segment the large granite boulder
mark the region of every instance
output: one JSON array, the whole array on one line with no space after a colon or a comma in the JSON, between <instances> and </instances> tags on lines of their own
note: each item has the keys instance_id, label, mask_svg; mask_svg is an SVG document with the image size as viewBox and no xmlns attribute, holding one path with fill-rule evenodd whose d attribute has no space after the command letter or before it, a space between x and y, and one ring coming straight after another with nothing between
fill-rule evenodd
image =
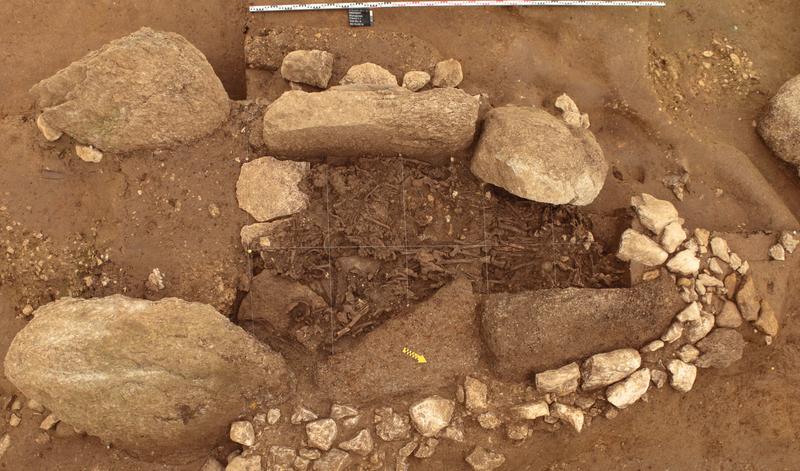
<instances>
[{"instance_id":1,"label":"large granite boulder","mask_svg":"<svg viewBox=\"0 0 800 471\"><path fill-rule=\"evenodd\" d=\"M436 158L461 152L470 146L473 140L478 117L479 99L457 89L439 89L415 93L401 87L385 88L362 85L347 85L316 93L308 93L301 91L288 91L268 106L264 118L264 141L267 148L273 155L299 159L334 157L387 156L402 156L421 159Z\"/></svg>"},{"instance_id":2,"label":"large granite boulder","mask_svg":"<svg viewBox=\"0 0 800 471\"><path fill-rule=\"evenodd\" d=\"M35 85L31 90L42 110L41 120L50 128L64 132L83 144L89 144L104 151L121 152L145 148L158 148L191 141L204 136L215 130L227 119L230 108L229 99L221 83L204 55L180 35L143 28L133 33L111 42Z\"/></svg>"},{"instance_id":3,"label":"large granite boulder","mask_svg":"<svg viewBox=\"0 0 800 471\"><path fill-rule=\"evenodd\" d=\"M782 159L800 167L800 74L786 82L769 102L765 111L758 124L758 130L763 139L773 152Z\"/></svg>"},{"instance_id":4,"label":"large granite boulder","mask_svg":"<svg viewBox=\"0 0 800 471\"><path fill-rule=\"evenodd\" d=\"M638 348L661 335L684 305L669 277L662 275L658 280L638 285L634 288L600 289L571 288L538 290L512 294L506 293L491 294L487 298L482 311L482 330L486 344L493 357L495 371L508 379L525 380L535 373L559 367L574 361L579 361L596 353L631 347Z\"/></svg>"},{"instance_id":5,"label":"large granite boulder","mask_svg":"<svg viewBox=\"0 0 800 471\"><path fill-rule=\"evenodd\" d=\"M511 106L504 106L487 112L480 139L471 164L472 173L484 181L503 188L513 194L534 201L553 204L587 205L593 201L603 187L608 169L603 153L591 132L583 128L568 127L565 122L538 108Z\"/></svg>"},{"instance_id":6,"label":"large granite boulder","mask_svg":"<svg viewBox=\"0 0 800 471\"><path fill-rule=\"evenodd\" d=\"M363 401L413 392L418 395L431 394L450 384L455 380L474 371L478 364L481 349L476 312L477 299L468 280L457 279L417 306L409 313L396 316L362 338L360 342L348 350L333 355L318 368L317 381L324 390L330 391L336 400ZM414 358L413 353L421 355L425 358L425 364Z\"/></svg>"},{"instance_id":7,"label":"large granite boulder","mask_svg":"<svg viewBox=\"0 0 800 471\"><path fill-rule=\"evenodd\" d=\"M282 357L257 341L208 305L170 298L155 302L115 296L85 300L66 298L48 304L35 311L33 320L15 336L5 359L5 375L25 396L41 403L63 421L145 459L187 460L202 455L225 438L230 423L254 405L278 403L292 390L294 380Z\"/></svg>"}]
</instances>

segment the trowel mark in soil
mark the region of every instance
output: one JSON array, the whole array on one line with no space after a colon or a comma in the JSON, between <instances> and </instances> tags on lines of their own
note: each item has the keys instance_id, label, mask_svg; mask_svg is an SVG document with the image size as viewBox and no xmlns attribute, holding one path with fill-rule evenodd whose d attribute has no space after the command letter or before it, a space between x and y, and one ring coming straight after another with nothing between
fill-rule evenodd
<instances>
[{"instance_id":1,"label":"trowel mark in soil","mask_svg":"<svg viewBox=\"0 0 800 471\"><path fill-rule=\"evenodd\" d=\"M575 207L559 207L523 200L498 189L480 184L463 162L440 167L409 160L363 159L350 166L314 165L301 187L310 195L309 208L287 220L269 239L269 246L262 248L254 264L256 274L262 270L306 284L326 301L328 308L307 309L295 306L288 314L296 324L321 334L323 349L331 351L334 343L369 332L396 314L425 299L459 275L468 278L478 293L515 291L568 286L601 288L623 286L624 267L607 249L612 248L593 238L591 220Z\"/></svg>"}]
</instances>

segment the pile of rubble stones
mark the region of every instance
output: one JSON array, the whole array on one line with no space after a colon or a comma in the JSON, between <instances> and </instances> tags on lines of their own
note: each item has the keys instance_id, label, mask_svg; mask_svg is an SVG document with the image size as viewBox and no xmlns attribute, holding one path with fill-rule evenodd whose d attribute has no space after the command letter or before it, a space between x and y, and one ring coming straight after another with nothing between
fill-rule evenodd
<instances>
[{"instance_id":1,"label":"pile of rubble stones","mask_svg":"<svg viewBox=\"0 0 800 471\"><path fill-rule=\"evenodd\" d=\"M534 384L517 403L496 402L496 379L465 373L453 397L425 396L403 410L388 405L367 411L335 402L324 417L299 403L286 415L279 406L292 400L297 379L281 355L253 338L209 306L173 298L154 302L118 296L87 300L64 298L35 309L31 322L14 337L4 363L6 375L28 399L5 397L0 405L12 410L10 425L18 426L23 405L41 415L43 436L89 433L147 460L185 460L207 453L225 434L242 448L228 456L226 467L210 457L202 470L287 470L342 471L356 462L360 469L408 469L410 460L431 458L442 439L468 443L463 423L474 419L482 429L503 431L510 440L525 441L534 423L580 431L601 415L609 419L667 383L681 394L691 391L699 368L724 368L742 357L744 342L739 330L750 322L770 344L780 326L774 309L757 293L748 262L730 250L724 238L700 227L688 231L673 204L644 193L631 199L638 219L622 236L618 254L645 283L668 283L683 303L678 310L663 302L665 331L646 340L574 356L583 360L541 368L526 363L509 375L534 373ZM333 156L400 156L424 159L463 152L472 146L479 121L484 121L471 163L473 174L520 197L545 203L583 205L593 202L603 185L608 167L589 126L589 119L566 94L556 100L560 118L538 108L505 106L487 112L480 99L456 88L464 77L459 63L451 59L437 63L432 75L425 71L407 71L400 86L395 76L374 63L353 65L338 85L327 89L335 56L322 50L287 53L279 72L294 87L264 109L264 144L271 154L288 160L266 156L243 165L236 191L241 207L257 222L242 229L242 246L269 245L269 231L278 219L302 210L309 202L297 185L308 174L309 160ZM211 133L228 118L230 103L205 57L182 37L144 28L85 57L32 88L42 112L35 122L49 142L68 136L76 142L76 155L86 162L101 162L104 152L121 153L180 145ZM782 159L795 163L800 120L797 77L782 87L759 126L762 136ZM501 468L506 457L477 445L464 459L475 471ZM301 443L263 443L268 430L278 427L302 427ZM786 231L768 253L773 260L782 260L798 246L797 233ZM388 457L383 442L399 442L399 451ZM0 457L11 445L10 434L0 437Z\"/></svg>"}]
</instances>

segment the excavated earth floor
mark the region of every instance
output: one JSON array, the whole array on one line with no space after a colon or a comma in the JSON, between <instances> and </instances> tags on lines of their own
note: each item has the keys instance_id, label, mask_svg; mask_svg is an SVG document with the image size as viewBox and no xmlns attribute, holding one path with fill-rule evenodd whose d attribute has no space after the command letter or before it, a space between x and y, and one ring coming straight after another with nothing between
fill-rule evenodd
<instances>
[{"instance_id":1,"label":"excavated earth floor","mask_svg":"<svg viewBox=\"0 0 800 471\"><path fill-rule=\"evenodd\" d=\"M627 267L613 257L621 232L630 225L629 197L643 191L674 202L689 226L727 232L730 246L753 264L759 286L782 316L782 332L769 347L750 335L743 359L725 370L702 370L690 395L661 389L612 420L597 420L580 434L539 428L521 446L477 426L467 429L470 440L506 454L506 469L796 469L799 465L800 328L794 319L800 300L793 294L798 276L797 263L769 262L766 251L749 233L799 228L800 184L796 170L774 157L758 138L752 123L778 86L800 71L800 6L790 1L730 0L722 7L702 2L674 1L660 10L533 9L505 8L377 10L374 28L348 29L344 12L249 15L246 2L215 0L156 4L136 0L115 4L63 1L55 8L32 8L23 0L2 3L0 90L0 243L14 250L0 255L0 357L26 321L19 313L26 304L37 306L65 295L88 297L118 293L154 299L169 296L210 303L247 329L239 308L252 277L267 269L305 283L336 308L356 298L371 300L354 324L326 309L306 319L323 333L321 354L345 350L361 336L422 301L453 278L465 276L478 294L556 287L628 287ZM371 60L397 74L453 56L465 70L464 91L487 94L490 104L552 105L550 100L566 91L588 114L612 171L594 204L580 209L534 204L482 184L470 174L466 160L438 166L407 160L363 160L342 166L315 162L302 185L312 199L302 216L309 223L285 227L269 250L248 255L239 244L239 229L250 221L236 202L235 187L241 163L259 157L259 115L254 105L236 104L230 121L206 139L177 149L109 156L96 166L77 161L67 142L45 143L36 130L30 86L104 43L144 26L179 32L205 53L233 99L276 97L289 87L274 72L246 70L244 35L273 34L290 47L309 45L337 53L332 84L352 65ZM28 409L0 469L119 470L198 469L202 462L171 466L140 462L88 436L44 440ZM464 470L465 447L443 442L432 459L416 461L413 470ZM373 277L358 278L340 267L361 257L379 261ZM688 171L685 200L677 201L662 180ZM153 293L144 285L154 267L164 273L166 289ZM732 70L727 58L732 51L745 60L747 77ZM319 398L311 384L301 383L298 397ZM12 394L13 386L0 376L0 395ZM603 337L601 326L585 335ZM589 230L596 242L582 245Z\"/></svg>"}]
</instances>

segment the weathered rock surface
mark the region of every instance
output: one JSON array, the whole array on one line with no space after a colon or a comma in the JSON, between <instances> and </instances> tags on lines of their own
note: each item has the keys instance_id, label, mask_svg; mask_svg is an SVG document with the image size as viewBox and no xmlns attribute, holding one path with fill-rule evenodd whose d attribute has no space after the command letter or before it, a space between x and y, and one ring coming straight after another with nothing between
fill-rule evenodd
<instances>
[{"instance_id":1,"label":"weathered rock surface","mask_svg":"<svg viewBox=\"0 0 800 471\"><path fill-rule=\"evenodd\" d=\"M298 183L306 176L310 167L308 162L283 161L270 157L263 157L242 165L236 188L237 199L240 207L260 222L268 221L280 217L290 215L305 209L308 203L308 196L298 188Z\"/></svg>"},{"instance_id":2,"label":"weathered rock surface","mask_svg":"<svg viewBox=\"0 0 800 471\"><path fill-rule=\"evenodd\" d=\"M565 395L576 391L578 387L581 376L580 370L578 364L574 362L560 368L541 372L535 375L535 382L537 390L544 393L554 393L558 395Z\"/></svg>"},{"instance_id":3,"label":"weathered rock surface","mask_svg":"<svg viewBox=\"0 0 800 471\"><path fill-rule=\"evenodd\" d=\"M297 346L296 342L305 345L309 344L303 338L299 338L296 334L296 321L292 317L292 312L301 313L310 312L327 306L326 301L308 287L296 281L273 274L266 270L251 279L250 290L241 303L238 315L238 321L241 327L251 333L260 340L287 355L291 353L292 348Z\"/></svg>"},{"instance_id":4,"label":"weathered rock surface","mask_svg":"<svg viewBox=\"0 0 800 471\"><path fill-rule=\"evenodd\" d=\"M792 254L795 250L800 244L800 239L797 238L797 231L782 231L780 238L780 243L784 248L787 253Z\"/></svg>"},{"instance_id":5,"label":"weathered rock surface","mask_svg":"<svg viewBox=\"0 0 800 471\"><path fill-rule=\"evenodd\" d=\"M62 131L82 143L91 145L103 151L123 152L146 148L166 147L195 140L212 132L227 119L230 107L229 99L221 83L203 54L178 34L153 31L147 27L111 42L35 85L31 90L41 108L44 121L55 131Z\"/></svg>"},{"instance_id":6,"label":"weathered rock surface","mask_svg":"<svg viewBox=\"0 0 800 471\"><path fill-rule=\"evenodd\" d=\"M735 303L728 301L726 301L720 312L716 317L716 324L718 327L733 328L737 328L743 323L742 318Z\"/></svg>"},{"instance_id":7,"label":"weathered rock surface","mask_svg":"<svg viewBox=\"0 0 800 471\"><path fill-rule=\"evenodd\" d=\"M488 406L488 387L486 384L475 378L467 376L464 383L465 401L465 406L468 411L473 412L482 412L486 410Z\"/></svg>"},{"instance_id":8,"label":"weathered rock surface","mask_svg":"<svg viewBox=\"0 0 800 471\"><path fill-rule=\"evenodd\" d=\"M402 86L412 91L417 91L423 88L430 82L431 78L430 74L426 72L422 71L410 71L404 74Z\"/></svg>"},{"instance_id":9,"label":"weathered rock surface","mask_svg":"<svg viewBox=\"0 0 800 471\"><path fill-rule=\"evenodd\" d=\"M670 253L673 253L686 239L688 237L680 221L673 221L665 226L662 234L661 243L665 250Z\"/></svg>"},{"instance_id":10,"label":"weathered rock surface","mask_svg":"<svg viewBox=\"0 0 800 471\"><path fill-rule=\"evenodd\" d=\"M432 83L434 87L456 87L463 81L463 72L460 62L454 59L449 59L438 62L435 67Z\"/></svg>"},{"instance_id":11,"label":"weathered rock surface","mask_svg":"<svg viewBox=\"0 0 800 471\"><path fill-rule=\"evenodd\" d=\"M588 129L590 126L589 116L585 113L581 113L577 105L572 98L565 94L561 94L555 101L554 106L562 111L562 118L569 127L576 128L581 128Z\"/></svg>"},{"instance_id":12,"label":"weathered rock surface","mask_svg":"<svg viewBox=\"0 0 800 471\"><path fill-rule=\"evenodd\" d=\"M468 280L461 278L442 288L429 299L419 304L409 314L396 316L374 331L364 336L360 342L348 350L331 356L328 361L318 367L317 378L320 386L333 393L336 398L351 400L363 400L412 392L419 394L434 393L438 388L451 384L458 378L474 371L479 359L481 348L475 311L477 299ZM414 351L425 356L427 363L420 364L408 357L403 361L398 361L404 347L410 348Z\"/></svg>"},{"instance_id":13,"label":"weathered rock surface","mask_svg":"<svg viewBox=\"0 0 800 471\"><path fill-rule=\"evenodd\" d=\"M688 342L693 343L697 342L704 338L714 328L715 322L715 318L711 313L702 312L699 320L688 322L685 324L684 337Z\"/></svg>"},{"instance_id":14,"label":"weathered rock surface","mask_svg":"<svg viewBox=\"0 0 800 471\"><path fill-rule=\"evenodd\" d=\"M411 428L409 417L395 412L389 407L376 409L374 419L376 433L383 441L394 441L408 438Z\"/></svg>"},{"instance_id":15,"label":"weathered rock surface","mask_svg":"<svg viewBox=\"0 0 800 471\"><path fill-rule=\"evenodd\" d=\"M252 455L247 457L237 456L231 459L225 469L225 471L262 471L262 457L258 455Z\"/></svg>"},{"instance_id":16,"label":"weathered rock surface","mask_svg":"<svg viewBox=\"0 0 800 471\"><path fill-rule=\"evenodd\" d=\"M591 132L582 128L572 129L563 122L542 109L528 107L505 106L490 110L486 116L482 133L471 164L472 173L484 181L503 188L520 197L544 203L586 205L592 202L603 187L608 169L603 153Z\"/></svg>"},{"instance_id":17,"label":"weathered rock surface","mask_svg":"<svg viewBox=\"0 0 800 471\"><path fill-rule=\"evenodd\" d=\"M548 404L544 401L530 402L532 403L523 404L512 407L510 411L513 417L520 420L534 420L540 417L548 416L550 413Z\"/></svg>"},{"instance_id":18,"label":"weathered rock surface","mask_svg":"<svg viewBox=\"0 0 800 471\"><path fill-rule=\"evenodd\" d=\"M493 452L482 447L478 446L467 456L466 461L474 471L492 471L502 466L505 462L505 458L503 455Z\"/></svg>"},{"instance_id":19,"label":"weathered rock surface","mask_svg":"<svg viewBox=\"0 0 800 471\"><path fill-rule=\"evenodd\" d=\"M247 446L252 446L255 442L255 432L252 423L248 421L237 421L232 423L230 429L230 438L233 442Z\"/></svg>"},{"instance_id":20,"label":"weathered rock surface","mask_svg":"<svg viewBox=\"0 0 800 471\"><path fill-rule=\"evenodd\" d=\"M770 100L765 112L758 122L758 131L765 142L777 156L787 162L800 166L800 74L782 85L774 97Z\"/></svg>"},{"instance_id":21,"label":"weathered rock surface","mask_svg":"<svg viewBox=\"0 0 800 471\"><path fill-rule=\"evenodd\" d=\"M701 316L701 312L700 305L696 302L692 302L676 316L676 320L683 322L695 321L700 320Z\"/></svg>"},{"instance_id":22,"label":"weathered rock surface","mask_svg":"<svg viewBox=\"0 0 800 471\"><path fill-rule=\"evenodd\" d=\"M656 198L648 194L644 193L640 195L632 197L631 204L635 209L641 223L648 229L657 235L661 235L665 227L672 222L681 221L678 213L674 206L668 201Z\"/></svg>"},{"instance_id":23,"label":"weathered rock surface","mask_svg":"<svg viewBox=\"0 0 800 471\"><path fill-rule=\"evenodd\" d=\"M745 342L741 334L734 329L718 328L713 331L697 343L697 347L702 354L695 363L696 366L704 368L712 367L717 368L724 368L741 359Z\"/></svg>"},{"instance_id":24,"label":"weathered rock surface","mask_svg":"<svg viewBox=\"0 0 800 471\"><path fill-rule=\"evenodd\" d=\"M697 258L694 250L686 249L675 254L666 264L667 268L672 272L687 276L695 274L700 270L700 259Z\"/></svg>"},{"instance_id":25,"label":"weathered rock surface","mask_svg":"<svg viewBox=\"0 0 800 471\"><path fill-rule=\"evenodd\" d=\"M502 293L488 295L482 311L483 334L497 372L506 378L518 380L530 379L529 375L586 358L595 353L644 344L655 338L667 329L675 314L684 305L668 276L661 276L658 280L642 283L632 288L616 289L551 289L510 294ZM575 335L581 333L579 342Z\"/></svg>"},{"instance_id":26,"label":"weathered rock surface","mask_svg":"<svg viewBox=\"0 0 800 471\"><path fill-rule=\"evenodd\" d=\"M450 424L455 407L455 402L438 396L433 396L422 400L412 405L409 409L409 413L412 422L419 433L425 437L430 437L435 436L442 430Z\"/></svg>"},{"instance_id":27,"label":"weathered rock surface","mask_svg":"<svg viewBox=\"0 0 800 471\"><path fill-rule=\"evenodd\" d=\"M39 308L30 323L15 336L5 360L5 375L28 397L38 401L67 423L145 458L169 457L181 452L181 458L203 453L225 438L229 426L253 401L268 403L281 400L292 388L293 378L282 357L257 341L209 306L171 298L153 302L116 296L85 300L65 298Z\"/></svg>"},{"instance_id":28,"label":"weathered rock surface","mask_svg":"<svg viewBox=\"0 0 800 471\"><path fill-rule=\"evenodd\" d=\"M620 409L624 409L639 400L648 390L651 378L649 368L641 368L624 380L617 383L613 384L607 388L606 395L608 402Z\"/></svg>"},{"instance_id":29,"label":"weathered rock surface","mask_svg":"<svg viewBox=\"0 0 800 471\"><path fill-rule=\"evenodd\" d=\"M638 369L641 365L641 357L638 351L628 348L623 348L609 352L596 354L587 359L582 366L583 390L590 390L609 385L625 378Z\"/></svg>"},{"instance_id":30,"label":"weathered rock surface","mask_svg":"<svg viewBox=\"0 0 800 471\"><path fill-rule=\"evenodd\" d=\"M688 364L678 359L672 359L667 364L667 368L670 373L670 383L673 388L680 392L686 393L690 391L696 378L697 368L693 365Z\"/></svg>"},{"instance_id":31,"label":"weathered rock surface","mask_svg":"<svg viewBox=\"0 0 800 471\"><path fill-rule=\"evenodd\" d=\"M754 280L750 276L746 276L738 287L736 294L736 302L740 313L745 320L752 322L757 320L760 309L761 299L756 288Z\"/></svg>"},{"instance_id":32,"label":"weathered rock surface","mask_svg":"<svg viewBox=\"0 0 800 471\"><path fill-rule=\"evenodd\" d=\"M765 334L773 337L777 335L779 328L779 323L775 312L767 300L762 300L758 319L753 324L756 328Z\"/></svg>"},{"instance_id":33,"label":"weathered rock surface","mask_svg":"<svg viewBox=\"0 0 800 471\"><path fill-rule=\"evenodd\" d=\"M336 423L333 419L327 418L314 421L306 424L306 432L308 440L308 445L315 448L326 451L332 447L338 433L338 428Z\"/></svg>"},{"instance_id":34,"label":"weathered rock surface","mask_svg":"<svg viewBox=\"0 0 800 471\"><path fill-rule=\"evenodd\" d=\"M289 91L270 104L264 115L264 141L268 149L276 155L307 159L332 157L391 156L403 155L411 158L430 159L461 152L472 144L478 119L479 99L457 89L437 89L414 93L402 87L374 89L364 86L345 86L317 93Z\"/></svg>"},{"instance_id":35,"label":"weathered rock surface","mask_svg":"<svg viewBox=\"0 0 800 471\"><path fill-rule=\"evenodd\" d=\"M695 361L698 357L700 353L698 349L691 344L684 344L681 348L677 350L676 354L678 358L687 363L691 363Z\"/></svg>"},{"instance_id":36,"label":"weathered rock surface","mask_svg":"<svg viewBox=\"0 0 800 471\"><path fill-rule=\"evenodd\" d=\"M555 418L561 420L570 425L578 432L581 432L585 419L583 411L579 408L559 403L553 403L550 409L551 415Z\"/></svg>"},{"instance_id":37,"label":"weathered rock surface","mask_svg":"<svg viewBox=\"0 0 800 471\"><path fill-rule=\"evenodd\" d=\"M663 264L667 259L669 255L661 246L645 235L633 229L628 229L622 234L617 256L620 260L639 263L648 266L657 266Z\"/></svg>"},{"instance_id":38,"label":"weathered rock surface","mask_svg":"<svg viewBox=\"0 0 800 471\"><path fill-rule=\"evenodd\" d=\"M363 429L351 439L343 442L338 445L343 450L352 452L364 457L370 454L374 446L372 435L368 429Z\"/></svg>"},{"instance_id":39,"label":"weathered rock surface","mask_svg":"<svg viewBox=\"0 0 800 471\"><path fill-rule=\"evenodd\" d=\"M285 56L282 62L280 72L282 77L288 81L302 83L314 86L320 88L326 88L332 74L334 55L328 52L319 50L298 50L291 52Z\"/></svg>"},{"instance_id":40,"label":"weathered rock surface","mask_svg":"<svg viewBox=\"0 0 800 471\"><path fill-rule=\"evenodd\" d=\"M371 85L387 87L397 87L398 83L397 78L390 72L384 68L374 63L363 63L351 67L340 81L340 85Z\"/></svg>"}]
</instances>

